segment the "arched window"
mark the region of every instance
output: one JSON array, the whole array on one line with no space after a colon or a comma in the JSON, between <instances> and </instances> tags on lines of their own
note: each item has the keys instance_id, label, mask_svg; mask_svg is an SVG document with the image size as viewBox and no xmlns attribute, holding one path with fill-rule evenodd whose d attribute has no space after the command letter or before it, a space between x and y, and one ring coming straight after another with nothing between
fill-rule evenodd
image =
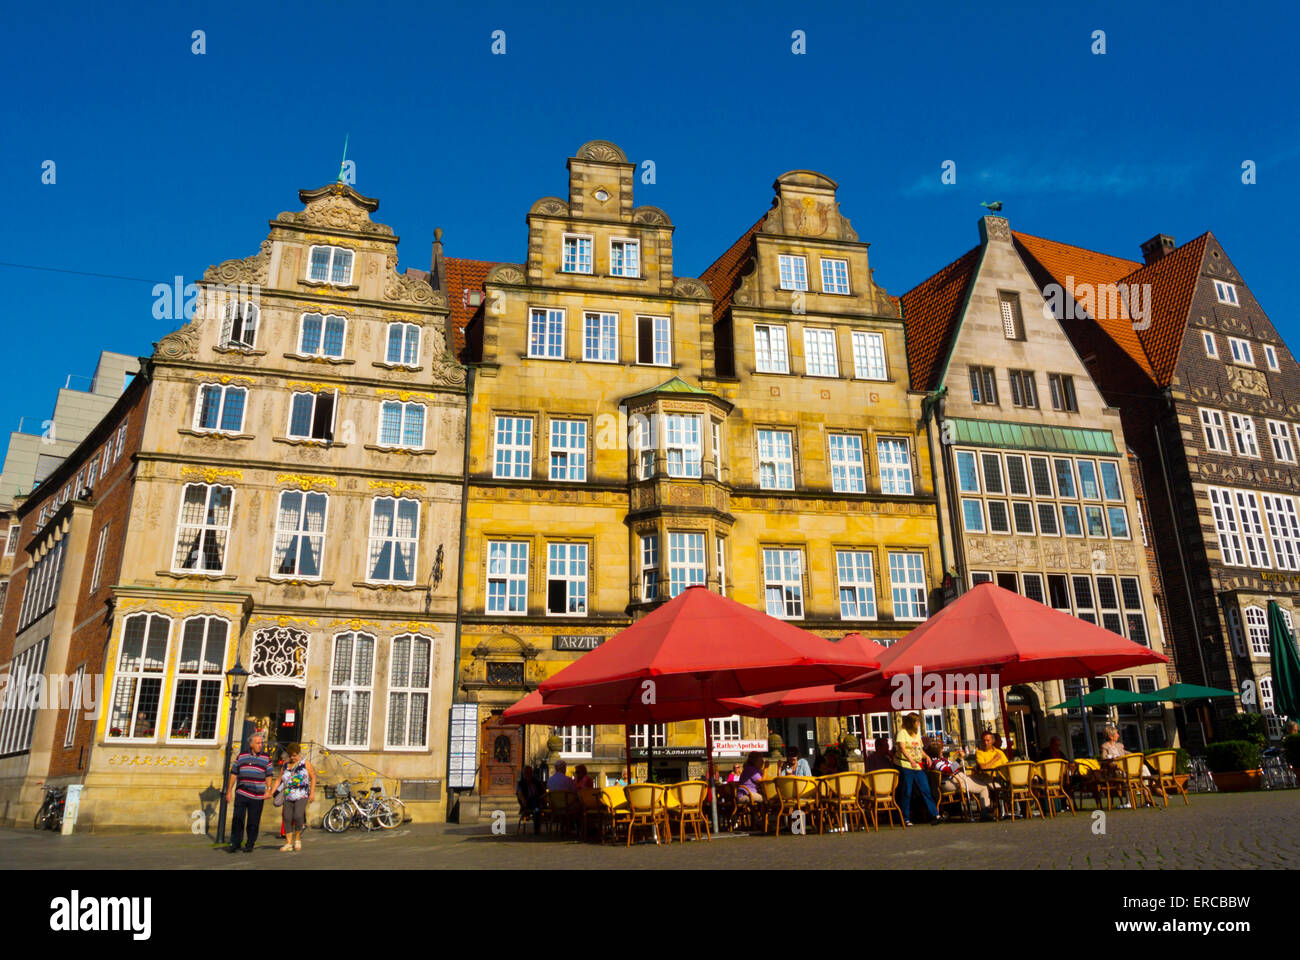
<instances>
[{"instance_id":1,"label":"arched window","mask_svg":"<svg viewBox=\"0 0 1300 960\"><path fill-rule=\"evenodd\" d=\"M422 749L427 748L432 646L431 638L408 634L394 637L391 643L388 694L386 745L388 749Z\"/></svg>"},{"instance_id":2,"label":"arched window","mask_svg":"<svg viewBox=\"0 0 1300 960\"><path fill-rule=\"evenodd\" d=\"M349 632L334 636L326 735L326 746L333 748L368 748L370 741L370 718L373 687L375 637L366 634Z\"/></svg>"},{"instance_id":3,"label":"arched window","mask_svg":"<svg viewBox=\"0 0 1300 960\"><path fill-rule=\"evenodd\" d=\"M1267 658L1270 654L1270 646L1267 616L1263 608L1256 606L1245 607L1245 621L1251 655Z\"/></svg>"}]
</instances>

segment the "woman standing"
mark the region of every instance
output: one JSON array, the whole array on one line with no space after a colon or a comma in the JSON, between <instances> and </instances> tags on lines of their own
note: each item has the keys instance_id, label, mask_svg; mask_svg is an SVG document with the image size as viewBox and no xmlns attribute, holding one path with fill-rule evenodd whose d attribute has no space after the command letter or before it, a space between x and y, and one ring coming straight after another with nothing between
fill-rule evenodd
<instances>
[{"instance_id":1,"label":"woman standing","mask_svg":"<svg viewBox=\"0 0 1300 960\"><path fill-rule=\"evenodd\" d=\"M301 850L301 834L306 825L306 813L309 803L315 798L316 776L313 766L302 756L300 745L294 743L286 748L286 761L278 788L283 794L283 820L286 842L279 850L283 852Z\"/></svg>"},{"instance_id":2,"label":"woman standing","mask_svg":"<svg viewBox=\"0 0 1300 960\"><path fill-rule=\"evenodd\" d=\"M931 795L927 773L928 762L922 747L922 739L919 733L920 716L916 713L909 713L903 719L903 729L895 736L896 760L900 768L902 805L905 823L910 825L910 814L913 791L919 791L933 826L941 823L935 801Z\"/></svg>"}]
</instances>

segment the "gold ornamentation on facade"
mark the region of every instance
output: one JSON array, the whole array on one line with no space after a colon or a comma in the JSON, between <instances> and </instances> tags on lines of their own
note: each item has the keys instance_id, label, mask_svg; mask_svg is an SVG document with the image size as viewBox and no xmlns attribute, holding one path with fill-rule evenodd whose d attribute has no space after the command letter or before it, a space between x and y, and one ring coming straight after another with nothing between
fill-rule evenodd
<instances>
[{"instance_id":1,"label":"gold ornamentation on facade","mask_svg":"<svg viewBox=\"0 0 1300 960\"><path fill-rule=\"evenodd\" d=\"M324 487L337 488L337 479L333 477L300 474L282 473L276 475L275 480L276 484L285 483L294 483L303 490L309 490L315 487Z\"/></svg>"},{"instance_id":2,"label":"gold ornamentation on facade","mask_svg":"<svg viewBox=\"0 0 1300 960\"><path fill-rule=\"evenodd\" d=\"M398 481L388 481L368 480L369 489L381 489L390 491L392 496L399 497L405 492L411 492L419 494L425 494L425 488L423 484Z\"/></svg>"},{"instance_id":3,"label":"gold ornamentation on facade","mask_svg":"<svg viewBox=\"0 0 1300 960\"><path fill-rule=\"evenodd\" d=\"M314 618L280 615L282 616L274 616L262 615L252 619L258 622L274 622L277 626L284 627L292 623L304 624L314 627L319 625L317 620Z\"/></svg>"},{"instance_id":4,"label":"gold ornamentation on facade","mask_svg":"<svg viewBox=\"0 0 1300 960\"><path fill-rule=\"evenodd\" d=\"M249 377L236 375L215 375L207 373L197 373L193 375L196 380L207 382L219 382L224 385L228 385L233 382L242 382L250 384L254 384L255 380Z\"/></svg>"},{"instance_id":5,"label":"gold ornamentation on facade","mask_svg":"<svg viewBox=\"0 0 1300 960\"><path fill-rule=\"evenodd\" d=\"M180 472L182 476L198 476L203 478L205 482L212 483L219 479L229 479L237 481L243 481L243 471L236 469L222 469L214 467L183 467Z\"/></svg>"},{"instance_id":6,"label":"gold ornamentation on facade","mask_svg":"<svg viewBox=\"0 0 1300 960\"><path fill-rule=\"evenodd\" d=\"M342 626L346 626L351 630L355 631L365 628L370 628L375 630L379 630L383 629L381 624L372 621L353 618L344 620L334 620L328 625L332 628Z\"/></svg>"},{"instance_id":7,"label":"gold ornamentation on facade","mask_svg":"<svg viewBox=\"0 0 1300 960\"><path fill-rule=\"evenodd\" d=\"M322 391L335 390L340 393L347 392L343 385L301 381L289 381L285 384L292 390L309 391L307 392L318 393Z\"/></svg>"},{"instance_id":8,"label":"gold ornamentation on facade","mask_svg":"<svg viewBox=\"0 0 1300 960\"><path fill-rule=\"evenodd\" d=\"M395 396L403 402L408 402L413 399L419 399L434 402L438 399L437 395L425 392L381 388L376 390L377 396Z\"/></svg>"}]
</instances>

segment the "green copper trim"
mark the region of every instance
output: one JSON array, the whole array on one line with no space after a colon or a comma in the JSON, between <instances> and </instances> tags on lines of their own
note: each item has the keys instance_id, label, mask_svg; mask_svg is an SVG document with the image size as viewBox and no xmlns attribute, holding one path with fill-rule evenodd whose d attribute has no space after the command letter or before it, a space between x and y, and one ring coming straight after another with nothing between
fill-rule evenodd
<instances>
[{"instance_id":1,"label":"green copper trim","mask_svg":"<svg viewBox=\"0 0 1300 960\"><path fill-rule=\"evenodd\" d=\"M952 425L950 435L955 443L989 447L1066 453L1119 455L1112 432L1104 430L1054 427L993 421L947 418L945 423Z\"/></svg>"}]
</instances>

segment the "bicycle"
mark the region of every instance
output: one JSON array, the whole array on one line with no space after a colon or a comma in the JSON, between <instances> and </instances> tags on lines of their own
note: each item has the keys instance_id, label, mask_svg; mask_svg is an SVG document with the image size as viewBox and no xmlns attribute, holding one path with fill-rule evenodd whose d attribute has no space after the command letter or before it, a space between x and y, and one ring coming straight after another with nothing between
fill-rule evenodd
<instances>
[{"instance_id":1,"label":"bicycle","mask_svg":"<svg viewBox=\"0 0 1300 960\"><path fill-rule=\"evenodd\" d=\"M396 827L407 820L405 804L397 797L389 795L383 791L382 783L376 781L370 792L371 799L384 806L391 813L390 822L381 822L381 826L388 830Z\"/></svg>"},{"instance_id":2,"label":"bicycle","mask_svg":"<svg viewBox=\"0 0 1300 960\"><path fill-rule=\"evenodd\" d=\"M39 830L43 828L60 832L63 823L66 798L66 787L46 787L45 796L41 806L36 813L34 821L34 829Z\"/></svg>"},{"instance_id":3,"label":"bicycle","mask_svg":"<svg viewBox=\"0 0 1300 960\"><path fill-rule=\"evenodd\" d=\"M335 805L327 812L322 821L322 826L327 832L342 833L352 826L359 826L367 830L390 829L400 823L398 815L378 799L368 797L371 791L365 790L359 792L359 796L353 796L350 784L344 781L335 787Z\"/></svg>"}]
</instances>

